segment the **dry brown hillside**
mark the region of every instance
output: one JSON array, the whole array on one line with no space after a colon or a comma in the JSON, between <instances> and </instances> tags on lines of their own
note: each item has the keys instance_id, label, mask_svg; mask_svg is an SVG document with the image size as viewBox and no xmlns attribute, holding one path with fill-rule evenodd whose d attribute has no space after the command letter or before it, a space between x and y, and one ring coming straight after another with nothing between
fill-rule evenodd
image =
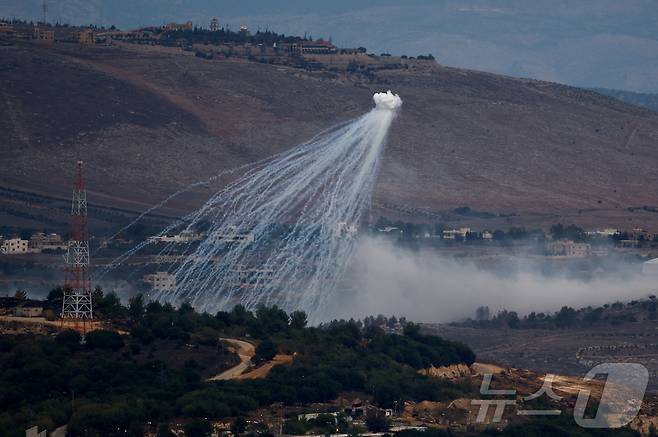
<instances>
[{"instance_id":1,"label":"dry brown hillside","mask_svg":"<svg viewBox=\"0 0 658 437\"><path fill-rule=\"evenodd\" d=\"M66 222L66 204L56 199L68 199L73 165L78 157L87 162L90 202L97 207L96 225L123 221L125 211L141 211L177 189L226 169L290 148L333 124L369 110L373 91L392 89L404 98L404 108L393 126L376 195L373 215L430 221L454 221L459 218L446 212L460 206L512 216L483 221L480 226L545 225L559 221L592 226L644 226L658 229L658 213L628 209L658 203L658 115L590 92L554 84L436 66L414 71L379 72L371 83L352 78L237 60L203 60L174 49L125 47L40 46L25 43L0 48L0 124L2 155L0 186L1 223L61 225ZM200 190L161 212L165 214L179 213L202 200L207 192Z\"/></svg>"}]
</instances>

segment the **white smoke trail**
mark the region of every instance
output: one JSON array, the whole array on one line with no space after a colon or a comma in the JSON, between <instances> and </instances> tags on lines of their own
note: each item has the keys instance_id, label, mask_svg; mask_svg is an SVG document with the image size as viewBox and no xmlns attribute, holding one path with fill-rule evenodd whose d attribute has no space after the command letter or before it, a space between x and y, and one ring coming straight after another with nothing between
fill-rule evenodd
<instances>
[{"instance_id":1,"label":"white smoke trail","mask_svg":"<svg viewBox=\"0 0 658 437\"><path fill-rule=\"evenodd\" d=\"M159 293L154 296L157 300L175 303L188 300L198 310L212 312L229 308L239 303L252 310L262 305L277 305L288 311L299 309L306 311L313 322L321 320L352 257L356 240L350 237L350 228L360 223L363 212L369 207L372 191L379 169L381 155L390 126L402 102L400 98L390 92L373 95L376 107L363 116L325 132L312 139L257 166L213 196L199 209L182 220L187 231L203 232L204 237L192 253L185 253L180 264L171 270L177 281L177 292ZM133 254L134 250L112 263L121 263ZM167 228L161 235L173 231L175 225ZM172 250L168 246L163 252Z\"/></svg>"}]
</instances>

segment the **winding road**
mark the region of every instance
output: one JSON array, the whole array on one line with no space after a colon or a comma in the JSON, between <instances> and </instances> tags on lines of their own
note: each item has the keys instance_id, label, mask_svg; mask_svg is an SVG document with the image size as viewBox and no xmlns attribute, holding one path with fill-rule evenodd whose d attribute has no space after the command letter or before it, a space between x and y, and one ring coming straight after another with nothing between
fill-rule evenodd
<instances>
[{"instance_id":1,"label":"winding road","mask_svg":"<svg viewBox=\"0 0 658 437\"><path fill-rule=\"evenodd\" d=\"M217 375L208 379L207 381L218 381L236 379L241 375L249 368L252 359L255 354L255 349L254 345L246 341L232 338L221 338L220 340L227 342L234 346L240 359L240 363L233 367L228 369Z\"/></svg>"}]
</instances>

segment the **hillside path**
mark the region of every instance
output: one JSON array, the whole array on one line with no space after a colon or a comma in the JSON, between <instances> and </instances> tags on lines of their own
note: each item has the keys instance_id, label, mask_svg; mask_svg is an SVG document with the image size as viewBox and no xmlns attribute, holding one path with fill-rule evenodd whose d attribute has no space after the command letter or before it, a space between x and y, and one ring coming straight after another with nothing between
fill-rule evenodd
<instances>
[{"instance_id":1,"label":"hillside path","mask_svg":"<svg viewBox=\"0 0 658 437\"><path fill-rule=\"evenodd\" d=\"M208 379L208 381L218 381L236 379L247 370L251 363L251 360L255 354L255 349L254 345L246 341L232 338L221 338L221 340L231 344L236 348L236 352L240 359L240 363L233 367L215 376Z\"/></svg>"}]
</instances>

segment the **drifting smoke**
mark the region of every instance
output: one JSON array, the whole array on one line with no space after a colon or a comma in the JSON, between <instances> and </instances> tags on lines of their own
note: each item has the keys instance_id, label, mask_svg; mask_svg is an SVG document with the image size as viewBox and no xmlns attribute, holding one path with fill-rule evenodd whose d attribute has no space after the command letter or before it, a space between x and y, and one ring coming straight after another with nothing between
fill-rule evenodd
<instances>
[{"instance_id":1,"label":"drifting smoke","mask_svg":"<svg viewBox=\"0 0 658 437\"><path fill-rule=\"evenodd\" d=\"M325 319L325 313L350 262L356 246L356 239L350 237L350 230L361 222L362 213L370 206L371 194L379 169L382 152L389 129L403 100L390 92L374 94L375 108L365 115L329 130L287 152L255 164L241 177L214 195L198 210L165 229L160 235L166 235L172 232L203 232L204 239L188 253L181 255L173 245L165 247L159 254L179 256L182 261L170 271L176 276L177 288L174 293L160 293L151 297L171 303L190 302L197 310L212 312L229 309L239 303L252 310L262 305L277 305L288 311L300 309L306 311L313 322ZM146 241L113 262L113 266L119 265L152 242Z\"/></svg>"},{"instance_id":2,"label":"drifting smoke","mask_svg":"<svg viewBox=\"0 0 658 437\"><path fill-rule=\"evenodd\" d=\"M598 273L598 277L590 280L583 280L554 275L547 276L529 264L522 263L506 271L484 269L468 261L440 256L431 252L413 252L396 246L390 242L377 238L363 238L355 254L352 285L356 294L341 296L341 302L334 307L335 317L351 317L360 318L368 315L379 314L405 316L413 320L428 322L450 322L474 316L477 306L489 306L493 313L503 309L526 314L532 311L540 312L555 311L565 305L578 308L590 305L596 306L611 302L645 297L655 291L655 279L645 277L631 269L630 264L622 262L614 271ZM628 274L619 273L630 269Z\"/></svg>"}]
</instances>

